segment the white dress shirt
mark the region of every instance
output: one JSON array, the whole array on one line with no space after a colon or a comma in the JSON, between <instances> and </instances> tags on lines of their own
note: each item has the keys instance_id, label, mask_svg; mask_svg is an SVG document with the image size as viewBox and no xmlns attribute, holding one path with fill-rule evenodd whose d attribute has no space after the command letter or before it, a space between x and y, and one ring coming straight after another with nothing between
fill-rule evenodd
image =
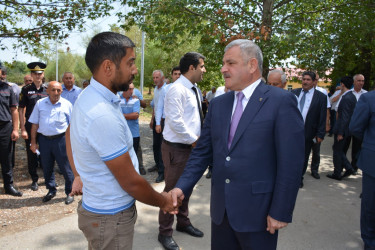
<instances>
[{"instance_id":1,"label":"white dress shirt","mask_svg":"<svg viewBox=\"0 0 375 250\"><path fill-rule=\"evenodd\" d=\"M313 88L311 88L306 94L305 92L306 98L305 96L305 101L303 109L301 113L303 117L304 122L305 122L308 111L314 94L315 89ZM301 91L301 92L298 98L298 107L304 93L302 88Z\"/></svg>"},{"instance_id":2,"label":"white dress shirt","mask_svg":"<svg viewBox=\"0 0 375 250\"><path fill-rule=\"evenodd\" d=\"M244 95L244 97L242 100L243 111L244 109L245 111L246 106L252 95L255 89L259 84L261 81L261 79L258 79L258 80L248 86L244 89L242 91ZM234 101L234 102L232 110L232 117L235 110L237 103L237 93L240 91L235 91L234 95L235 96Z\"/></svg>"},{"instance_id":3,"label":"white dress shirt","mask_svg":"<svg viewBox=\"0 0 375 250\"><path fill-rule=\"evenodd\" d=\"M321 87L317 86L316 85L316 90L320 91L321 92L326 95L327 99L327 109L331 108L330 100L329 99L327 90Z\"/></svg>"},{"instance_id":4,"label":"white dress shirt","mask_svg":"<svg viewBox=\"0 0 375 250\"><path fill-rule=\"evenodd\" d=\"M200 135L201 131L201 123L196 95L192 89L194 86L187 78L181 75L179 79L171 86L166 94L164 101L165 125L163 132L163 136L165 140L175 143L190 144L194 143Z\"/></svg>"},{"instance_id":5,"label":"white dress shirt","mask_svg":"<svg viewBox=\"0 0 375 250\"><path fill-rule=\"evenodd\" d=\"M358 101L361 95L367 92L367 91L362 88L359 92L356 92L353 87L352 91L355 96L357 100Z\"/></svg>"},{"instance_id":6,"label":"white dress shirt","mask_svg":"<svg viewBox=\"0 0 375 250\"><path fill-rule=\"evenodd\" d=\"M335 102L333 102L333 99L341 93L341 89L337 90L336 90L333 95L329 98L330 100L331 106L331 110L333 110L337 111L337 109L336 108L339 100L338 100Z\"/></svg>"}]
</instances>

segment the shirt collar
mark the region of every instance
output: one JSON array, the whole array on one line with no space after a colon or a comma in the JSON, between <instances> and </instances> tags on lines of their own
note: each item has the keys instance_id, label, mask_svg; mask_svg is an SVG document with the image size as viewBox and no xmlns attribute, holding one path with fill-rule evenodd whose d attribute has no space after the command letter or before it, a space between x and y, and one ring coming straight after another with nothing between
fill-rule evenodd
<instances>
[{"instance_id":1,"label":"shirt collar","mask_svg":"<svg viewBox=\"0 0 375 250\"><path fill-rule=\"evenodd\" d=\"M261 80L261 78L260 78L248 86L244 89L242 91L244 95L244 96L247 100L250 99L250 98L256 87L260 84ZM235 95L238 95L236 94L240 91L235 91Z\"/></svg>"},{"instance_id":2,"label":"shirt collar","mask_svg":"<svg viewBox=\"0 0 375 250\"><path fill-rule=\"evenodd\" d=\"M58 101L54 104L52 104L51 100L50 100L49 96L45 97L48 99L46 100L48 104L54 105L59 105L57 104L61 105L61 100L62 98L60 94L60 97Z\"/></svg>"},{"instance_id":3,"label":"shirt collar","mask_svg":"<svg viewBox=\"0 0 375 250\"><path fill-rule=\"evenodd\" d=\"M108 101L115 104L119 104L121 100L119 95L112 92L106 87L97 81L92 77L90 81L90 85L98 92Z\"/></svg>"},{"instance_id":4,"label":"shirt collar","mask_svg":"<svg viewBox=\"0 0 375 250\"><path fill-rule=\"evenodd\" d=\"M74 84L71 90L69 90L64 86L66 85L62 84L62 89L68 91L73 91L77 89L77 88Z\"/></svg>"},{"instance_id":5,"label":"shirt collar","mask_svg":"<svg viewBox=\"0 0 375 250\"><path fill-rule=\"evenodd\" d=\"M188 79L182 75L181 75L179 79L182 84L183 85L187 88L192 89L190 88L194 87L196 86L192 84L189 79Z\"/></svg>"}]
</instances>

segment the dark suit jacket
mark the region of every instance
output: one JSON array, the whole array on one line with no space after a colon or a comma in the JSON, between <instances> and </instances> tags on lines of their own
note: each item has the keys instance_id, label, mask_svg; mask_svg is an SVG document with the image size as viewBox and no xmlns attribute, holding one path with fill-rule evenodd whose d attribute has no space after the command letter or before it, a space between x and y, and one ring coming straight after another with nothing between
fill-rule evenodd
<instances>
[{"instance_id":1,"label":"dark suit jacket","mask_svg":"<svg viewBox=\"0 0 375 250\"><path fill-rule=\"evenodd\" d=\"M267 85L261 82L253 93L243 113L232 142L231 149L227 148L234 98L234 92L230 92L216 98L210 103L201 136L191 154L184 171L176 186L182 189L185 195L189 194L206 169L208 164L213 161L211 193L211 216L214 223L220 225L226 211L230 223L234 230L240 232L257 232L266 230L266 218L268 214L275 219L286 222L291 222L292 215L301 178L304 159L304 125L293 94L284 90Z\"/></svg>"},{"instance_id":2,"label":"dark suit jacket","mask_svg":"<svg viewBox=\"0 0 375 250\"><path fill-rule=\"evenodd\" d=\"M314 90L314 92L308 112L306 116L305 125L305 136L306 140L313 140L316 136L324 140L326 126L327 106L327 98L324 94L317 90ZM299 98L302 88L291 90Z\"/></svg>"},{"instance_id":3,"label":"dark suit jacket","mask_svg":"<svg viewBox=\"0 0 375 250\"><path fill-rule=\"evenodd\" d=\"M375 160L375 91L372 91L361 95L356 106L353 114L351 119L349 128L352 135L362 140L363 138L362 147L357 164L362 171L371 176L375 178L375 168L374 164Z\"/></svg>"},{"instance_id":4,"label":"dark suit jacket","mask_svg":"<svg viewBox=\"0 0 375 250\"><path fill-rule=\"evenodd\" d=\"M347 92L344 96L342 96L337 112L338 112L338 118L335 124L333 131L333 133L339 135L348 136L350 135L349 130L349 124L357 102L357 100L352 91Z\"/></svg>"}]
</instances>

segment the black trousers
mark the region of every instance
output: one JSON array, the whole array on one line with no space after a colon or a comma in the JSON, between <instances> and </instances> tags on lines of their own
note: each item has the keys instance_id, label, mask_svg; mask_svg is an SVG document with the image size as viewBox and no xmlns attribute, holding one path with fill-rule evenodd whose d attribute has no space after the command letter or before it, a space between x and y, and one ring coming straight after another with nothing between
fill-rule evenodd
<instances>
[{"instance_id":1,"label":"black trousers","mask_svg":"<svg viewBox=\"0 0 375 250\"><path fill-rule=\"evenodd\" d=\"M361 150L362 140L357 138L353 136L352 137L352 159L351 163L352 167L356 170L358 169L357 162L360 151Z\"/></svg>"},{"instance_id":2,"label":"black trousers","mask_svg":"<svg viewBox=\"0 0 375 250\"><path fill-rule=\"evenodd\" d=\"M162 158L161 147L161 146L163 139L162 132L161 133L157 133L155 129L156 125L156 122L154 118L153 125L153 148L154 160L158 169L158 173L160 174L164 174L164 166ZM164 119L162 119L161 122L162 131L163 131L164 127Z\"/></svg>"},{"instance_id":3,"label":"black trousers","mask_svg":"<svg viewBox=\"0 0 375 250\"><path fill-rule=\"evenodd\" d=\"M309 157L313 146L314 144L313 140L311 140L305 139L305 156L303 169L302 178L303 180L303 177L306 172L308 164Z\"/></svg>"},{"instance_id":4,"label":"black trousers","mask_svg":"<svg viewBox=\"0 0 375 250\"><path fill-rule=\"evenodd\" d=\"M38 162L39 163L41 164L40 157L37 156L37 154L32 152L30 148L31 138L31 128L32 124L28 122L26 122L25 125L26 130L28 134L28 138L30 139L25 139L26 149L27 153L27 157L28 171L30 175L33 182L37 182L39 177L37 173Z\"/></svg>"},{"instance_id":5,"label":"black trousers","mask_svg":"<svg viewBox=\"0 0 375 250\"><path fill-rule=\"evenodd\" d=\"M341 140L337 142L337 134L335 134L334 137L334 143L332 147L333 151L333 152L334 175L341 176L343 169L349 170L347 169L352 169L352 167L349 161L346 156L346 152L348 147L348 140L350 143L350 135L349 137L345 137Z\"/></svg>"},{"instance_id":6,"label":"black trousers","mask_svg":"<svg viewBox=\"0 0 375 250\"><path fill-rule=\"evenodd\" d=\"M1 169L4 185L5 189L6 188L13 184L13 178L12 157L13 145L11 139L11 135L13 128L12 122L7 122L7 123L0 125L0 159Z\"/></svg>"},{"instance_id":7,"label":"black trousers","mask_svg":"<svg viewBox=\"0 0 375 250\"><path fill-rule=\"evenodd\" d=\"M311 172L315 172L317 173L319 169L320 161L320 151L321 143L313 143L312 148L312 155L311 168Z\"/></svg>"}]
</instances>

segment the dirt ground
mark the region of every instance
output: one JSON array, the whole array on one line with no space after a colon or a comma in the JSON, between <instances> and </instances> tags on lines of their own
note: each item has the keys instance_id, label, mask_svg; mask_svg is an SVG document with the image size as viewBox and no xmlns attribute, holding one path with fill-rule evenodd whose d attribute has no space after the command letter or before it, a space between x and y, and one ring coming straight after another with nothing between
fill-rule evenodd
<instances>
[{"instance_id":1,"label":"dirt ground","mask_svg":"<svg viewBox=\"0 0 375 250\"><path fill-rule=\"evenodd\" d=\"M48 191L45 187L42 168L38 168L39 182L38 180L39 188L36 192L30 189L31 183L31 179L28 173L25 143L23 139L19 139L16 144L16 162L14 170L14 185L23 193L23 197L15 197L4 194L2 178L0 178L0 235L4 236L30 229L64 217L76 212L77 204L81 197L75 197L75 201L69 205L65 205L64 179L62 175L55 173L56 179L56 183L58 184L56 196L50 201L45 203L41 199L46 195ZM144 161L146 169L152 166L152 159L151 132L145 120L141 126L141 139ZM151 183L156 179L157 175L155 172L151 173L147 172L147 174L143 177Z\"/></svg>"}]
</instances>

